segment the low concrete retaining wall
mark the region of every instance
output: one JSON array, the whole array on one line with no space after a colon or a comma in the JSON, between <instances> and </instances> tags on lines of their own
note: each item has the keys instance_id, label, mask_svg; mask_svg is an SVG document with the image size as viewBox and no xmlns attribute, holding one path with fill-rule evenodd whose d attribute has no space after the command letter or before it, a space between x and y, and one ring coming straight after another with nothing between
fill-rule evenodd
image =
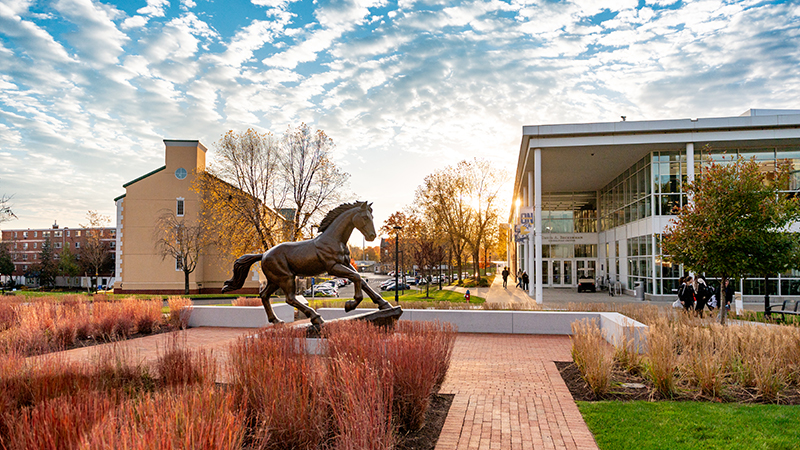
<instances>
[{"instance_id":1,"label":"low concrete retaining wall","mask_svg":"<svg viewBox=\"0 0 800 450\"><path fill-rule=\"evenodd\" d=\"M260 328L267 326L269 323L263 306L194 306L187 325L190 327L227 327ZM274 303L272 306L277 317L286 322L294 322L294 307L284 303Z\"/></svg>"},{"instance_id":2,"label":"low concrete retaining wall","mask_svg":"<svg viewBox=\"0 0 800 450\"><path fill-rule=\"evenodd\" d=\"M606 312L525 311L457 310L411 310L404 310L400 320L427 321L437 321L450 323L457 327L459 332L508 334L549 334L572 335L571 323L585 319L595 320L604 333L607 341L614 345L621 343L623 338L633 339L635 347L641 352L645 351L647 326L618 313ZM261 328L268 324L264 307L206 306L195 306L190 317L189 326L244 327ZM319 308L318 313L326 320L330 320L363 313L365 310L356 310L346 314L342 308ZM284 303L275 303L272 307L277 316L286 322L292 322L294 318L294 308Z\"/></svg>"}]
</instances>

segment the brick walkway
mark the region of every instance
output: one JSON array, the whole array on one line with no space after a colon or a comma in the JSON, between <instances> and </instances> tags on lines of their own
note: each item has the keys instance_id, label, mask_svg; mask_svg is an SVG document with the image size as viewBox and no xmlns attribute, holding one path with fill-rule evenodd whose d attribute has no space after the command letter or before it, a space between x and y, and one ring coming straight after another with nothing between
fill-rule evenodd
<instances>
[{"instance_id":1,"label":"brick walkway","mask_svg":"<svg viewBox=\"0 0 800 450\"><path fill-rule=\"evenodd\" d=\"M440 393L456 394L435 450L472 449L482 450L551 449L594 449L598 448L566 386L553 362L571 360L569 336L462 334L458 334L450 369Z\"/></svg>"}]
</instances>

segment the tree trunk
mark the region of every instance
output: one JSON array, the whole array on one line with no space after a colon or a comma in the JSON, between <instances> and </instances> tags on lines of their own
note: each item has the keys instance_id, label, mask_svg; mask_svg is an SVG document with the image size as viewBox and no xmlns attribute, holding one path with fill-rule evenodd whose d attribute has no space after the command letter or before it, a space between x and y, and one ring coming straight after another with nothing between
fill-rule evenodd
<instances>
[{"instance_id":1,"label":"tree trunk","mask_svg":"<svg viewBox=\"0 0 800 450\"><path fill-rule=\"evenodd\" d=\"M770 310L769 289L768 285L769 277L767 274L764 278L765 284L765 293L764 304L765 318L770 318L771 316Z\"/></svg>"},{"instance_id":2,"label":"tree trunk","mask_svg":"<svg viewBox=\"0 0 800 450\"><path fill-rule=\"evenodd\" d=\"M185 295L189 295L189 278L190 272L186 271L184 271L185 279Z\"/></svg>"},{"instance_id":3,"label":"tree trunk","mask_svg":"<svg viewBox=\"0 0 800 450\"><path fill-rule=\"evenodd\" d=\"M726 301L726 292L727 288L726 285L726 281L728 281L728 276L723 275L721 279L720 289L719 310L720 308L719 319L721 325L725 325L727 312Z\"/></svg>"},{"instance_id":4,"label":"tree trunk","mask_svg":"<svg viewBox=\"0 0 800 450\"><path fill-rule=\"evenodd\" d=\"M480 278L480 250L478 246L474 252L472 256L473 258L474 270L475 280L476 284L479 284Z\"/></svg>"}]
</instances>

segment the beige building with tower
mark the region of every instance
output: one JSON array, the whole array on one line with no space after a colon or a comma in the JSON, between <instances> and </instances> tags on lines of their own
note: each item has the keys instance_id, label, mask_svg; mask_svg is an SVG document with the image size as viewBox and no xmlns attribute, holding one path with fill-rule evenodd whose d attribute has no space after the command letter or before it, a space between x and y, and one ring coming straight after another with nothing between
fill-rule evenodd
<instances>
[{"instance_id":1,"label":"beige building with tower","mask_svg":"<svg viewBox=\"0 0 800 450\"><path fill-rule=\"evenodd\" d=\"M162 258L155 246L155 229L158 218L167 211L173 211L178 218L183 217L189 226L198 223L202 197L191 188L197 175L205 170L207 148L197 140L164 140L166 149L165 165L123 185L127 192L115 199L116 209L116 248L115 293L184 294L184 274L173 257ZM211 246L202 255L195 271L190 274L190 293L219 293L225 280L230 277L233 261L228 257L222 257ZM252 268L252 276L246 283L242 293L256 293L258 288L258 264Z\"/></svg>"}]
</instances>

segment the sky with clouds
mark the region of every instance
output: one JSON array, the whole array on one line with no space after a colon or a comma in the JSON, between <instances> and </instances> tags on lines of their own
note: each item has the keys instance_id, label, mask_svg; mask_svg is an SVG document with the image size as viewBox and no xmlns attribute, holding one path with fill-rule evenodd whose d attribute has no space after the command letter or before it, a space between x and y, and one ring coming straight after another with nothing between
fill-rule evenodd
<instances>
[{"instance_id":1,"label":"sky with clouds","mask_svg":"<svg viewBox=\"0 0 800 450\"><path fill-rule=\"evenodd\" d=\"M56 219L61 226L77 227L89 209L114 217L114 198L124 193L123 184L164 164L164 139L198 139L211 149L226 130L282 131L303 121L326 131L336 144L335 161L351 175L351 190L360 198L374 202L377 227L393 212L413 202L414 191L428 173L464 159L484 158L513 173L524 124L618 121L621 114L632 120L733 116L752 108L800 108L800 5L797 1L547 0L477 0L457 2L430 0L163 0L119 1L67 0L0 0L0 194L13 195L12 205L19 219L3 224L5 229L50 226Z\"/></svg>"}]
</instances>

